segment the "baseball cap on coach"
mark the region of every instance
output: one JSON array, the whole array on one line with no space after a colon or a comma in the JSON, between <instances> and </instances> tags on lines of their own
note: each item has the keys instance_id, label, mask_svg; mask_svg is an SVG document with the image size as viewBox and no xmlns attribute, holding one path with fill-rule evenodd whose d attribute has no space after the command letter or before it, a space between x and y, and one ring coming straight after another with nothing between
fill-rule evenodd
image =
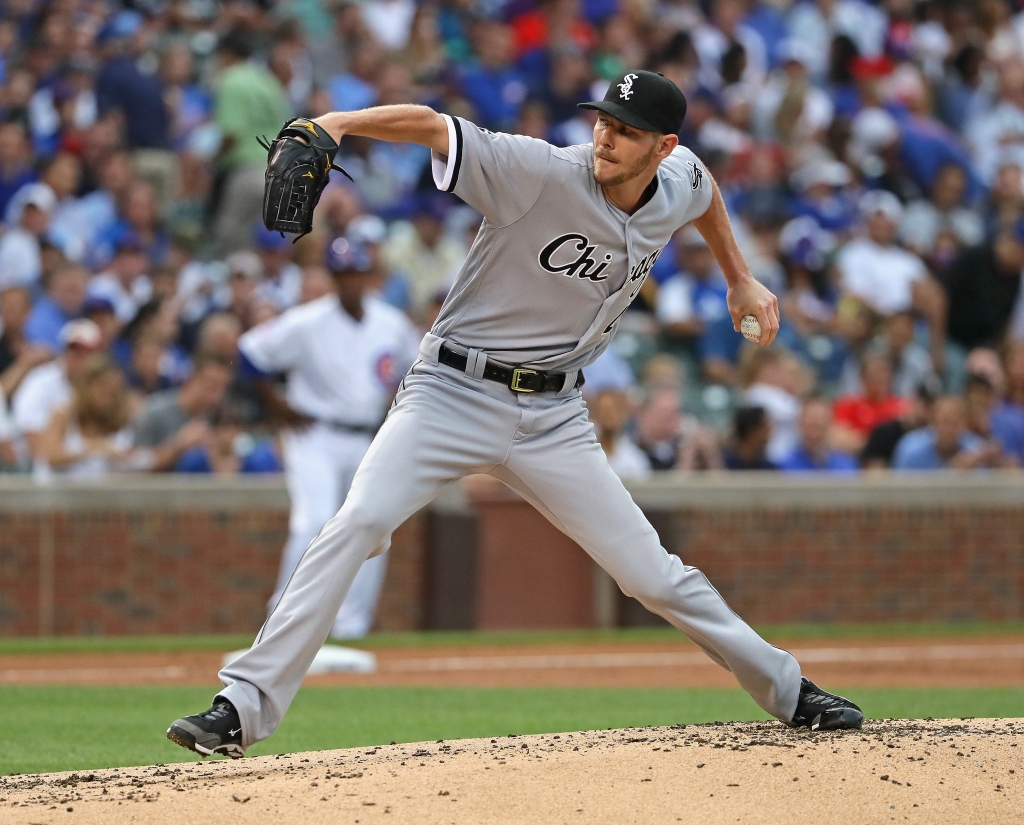
<instances>
[{"instance_id":1,"label":"baseball cap on coach","mask_svg":"<svg viewBox=\"0 0 1024 825\"><path fill-rule=\"evenodd\" d=\"M632 70L613 80L602 102L578 103L579 108L595 109L604 112L634 128L666 134L677 134L682 127L687 107L686 99L676 84L659 73L642 70Z\"/></svg>"},{"instance_id":2,"label":"baseball cap on coach","mask_svg":"<svg viewBox=\"0 0 1024 825\"><path fill-rule=\"evenodd\" d=\"M326 256L326 266L332 273L357 272L370 272L373 267L371 256L363 243L343 237L338 237L328 246Z\"/></svg>"}]
</instances>

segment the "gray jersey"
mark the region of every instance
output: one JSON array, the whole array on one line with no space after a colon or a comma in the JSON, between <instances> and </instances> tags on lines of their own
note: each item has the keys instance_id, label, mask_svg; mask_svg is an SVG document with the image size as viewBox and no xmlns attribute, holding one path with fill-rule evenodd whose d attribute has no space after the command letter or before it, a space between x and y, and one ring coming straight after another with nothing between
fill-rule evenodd
<instances>
[{"instance_id":1,"label":"gray jersey","mask_svg":"<svg viewBox=\"0 0 1024 825\"><path fill-rule=\"evenodd\" d=\"M491 133L463 119L447 116L450 149L448 156L432 155L435 184L442 190L454 193L485 216L479 233L432 330L433 334L484 352L497 361L547 369L576 370L591 362L609 343L618 319L638 293L649 271L674 232L708 210L713 189L701 163L687 148L679 147L659 166L654 197L631 216L611 204L593 177L592 144L556 148L543 141L521 136Z\"/></svg>"}]
</instances>

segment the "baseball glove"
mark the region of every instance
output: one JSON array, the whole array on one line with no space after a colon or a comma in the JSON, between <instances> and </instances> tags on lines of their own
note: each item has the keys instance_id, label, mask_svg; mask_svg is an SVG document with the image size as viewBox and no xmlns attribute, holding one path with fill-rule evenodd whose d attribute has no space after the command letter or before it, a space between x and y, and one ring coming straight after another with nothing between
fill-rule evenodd
<instances>
[{"instance_id":1,"label":"baseball glove","mask_svg":"<svg viewBox=\"0 0 1024 825\"><path fill-rule=\"evenodd\" d=\"M270 230L297 234L296 240L312 231L313 212L328 181L331 168L338 170L351 180L351 175L333 162L339 147L323 127L306 118L293 118L285 123L275 139L271 142L264 137L256 139L268 152L268 167L266 172L263 211L264 225Z\"/></svg>"}]
</instances>

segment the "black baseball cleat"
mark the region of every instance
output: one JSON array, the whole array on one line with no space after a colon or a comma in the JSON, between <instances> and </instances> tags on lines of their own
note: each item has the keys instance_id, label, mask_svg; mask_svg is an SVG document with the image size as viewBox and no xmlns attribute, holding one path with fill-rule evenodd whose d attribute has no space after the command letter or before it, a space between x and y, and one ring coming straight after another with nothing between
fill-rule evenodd
<instances>
[{"instance_id":1,"label":"black baseball cleat","mask_svg":"<svg viewBox=\"0 0 1024 825\"><path fill-rule=\"evenodd\" d=\"M864 714L856 704L845 698L826 692L806 678L802 678L798 704L791 725L795 727L808 727L814 731L823 730L861 729L864 719Z\"/></svg>"},{"instance_id":2,"label":"black baseball cleat","mask_svg":"<svg viewBox=\"0 0 1024 825\"><path fill-rule=\"evenodd\" d=\"M205 756L218 753L235 758L244 757L244 750L241 743L241 725L237 711L231 703L220 697L216 697L213 706L203 713L178 719L170 727L167 732L167 738L179 745Z\"/></svg>"}]
</instances>

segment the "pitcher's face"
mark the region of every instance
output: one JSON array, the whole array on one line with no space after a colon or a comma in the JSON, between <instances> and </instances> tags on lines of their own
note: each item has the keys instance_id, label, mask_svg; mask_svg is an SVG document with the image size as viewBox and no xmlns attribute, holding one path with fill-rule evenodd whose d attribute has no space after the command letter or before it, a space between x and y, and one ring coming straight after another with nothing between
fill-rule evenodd
<instances>
[{"instance_id":1,"label":"pitcher's face","mask_svg":"<svg viewBox=\"0 0 1024 825\"><path fill-rule=\"evenodd\" d=\"M595 181L602 186L617 186L644 174L655 160L655 154L658 150L661 137L658 133L636 129L605 113L601 113L594 127L593 172Z\"/></svg>"}]
</instances>

